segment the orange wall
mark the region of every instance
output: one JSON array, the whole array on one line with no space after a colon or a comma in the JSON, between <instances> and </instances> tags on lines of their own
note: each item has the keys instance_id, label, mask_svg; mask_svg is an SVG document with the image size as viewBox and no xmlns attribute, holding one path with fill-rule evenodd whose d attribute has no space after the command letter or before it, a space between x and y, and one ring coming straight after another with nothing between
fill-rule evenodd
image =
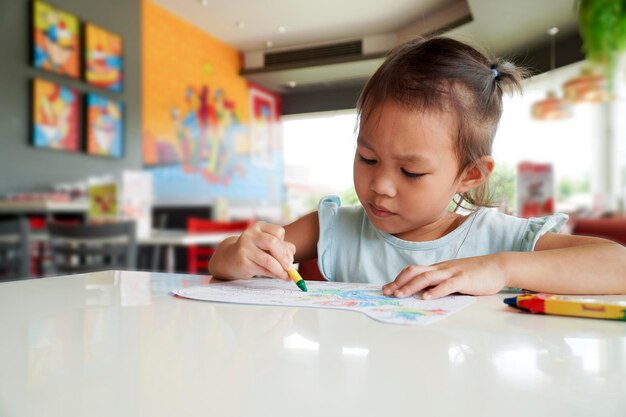
<instances>
[{"instance_id":1,"label":"orange wall","mask_svg":"<svg viewBox=\"0 0 626 417\"><path fill-rule=\"evenodd\" d=\"M142 123L144 164L153 164L156 160L155 141L168 142L175 146L177 142L176 133L172 119L172 108L184 112L191 105L185 98L185 89L190 86L197 88L203 85L208 85L211 95L217 89L221 89L225 97L235 103L235 112L241 122L245 124L249 119L248 89L246 80L238 75L243 59L238 51L148 0L142 0Z\"/></svg>"}]
</instances>

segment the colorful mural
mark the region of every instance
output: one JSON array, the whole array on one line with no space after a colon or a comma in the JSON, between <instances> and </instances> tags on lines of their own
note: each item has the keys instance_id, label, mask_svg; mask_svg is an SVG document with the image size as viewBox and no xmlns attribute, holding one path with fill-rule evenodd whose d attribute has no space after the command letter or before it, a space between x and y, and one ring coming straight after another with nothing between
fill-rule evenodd
<instances>
[{"instance_id":1,"label":"colorful mural","mask_svg":"<svg viewBox=\"0 0 626 417\"><path fill-rule=\"evenodd\" d=\"M281 203L282 197L282 151L279 131L276 127L280 112L278 96L250 85L239 74L241 59L239 52L150 2L144 0L143 14L143 162L152 169L155 181L155 196L157 201L179 201L193 195L203 195L207 201L217 197L259 200Z\"/></svg>"},{"instance_id":2,"label":"colorful mural","mask_svg":"<svg viewBox=\"0 0 626 417\"><path fill-rule=\"evenodd\" d=\"M55 149L73 152L78 152L80 148L79 133L79 93L73 89L61 86L55 83L35 78L32 83L32 108L33 130L32 142L33 146L43 148Z\"/></svg>"},{"instance_id":3,"label":"colorful mural","mask_svg":"<svg viewBox=\"0 0 626 417\"><path fill-rule=\"evenodd\" d=\"M122 52L122 41L121 37L96 26L92 24L85 24L85 80L91 85L117 92L122 91L122 79L123 75L122 68L123 61Z\"/></svg>"},{"instance_id":4,"label":"colorful mural","mask_svg":"<svg viewBox=\"0 0 626 417\"><path fill-rule=\"evenodd\" d=\"M78 18L66 12L57 9L41 1L36 0L33 4L32 14L33 32L33 64L36 68L40 68L60 74L67 75L74 78L80 78L80 50L79 46L80 38L80 26Z\"/></svg>"},{"instance_id":5,"label":"colorful mural","mask_svg":"<svg viewBox=\"0 0 626 417\"><path fill-rule=\"evenodd\" d=\"M121 102L104 98L94 94L86 94L86 108L87 116L86 120L87 130L87 153L93 155L105 156L119 158L123 157L123 111Z\"/></svg>"}]
</instances>

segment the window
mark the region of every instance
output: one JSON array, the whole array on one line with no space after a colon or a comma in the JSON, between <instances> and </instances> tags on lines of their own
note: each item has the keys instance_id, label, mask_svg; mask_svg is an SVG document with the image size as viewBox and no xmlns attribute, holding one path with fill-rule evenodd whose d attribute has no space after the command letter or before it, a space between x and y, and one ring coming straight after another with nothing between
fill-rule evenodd
<instances>
[{"instance_id":1,"label":"window","mask_svg":"<svg viewBox=\"0 0 626 417\"><path fill-rule=\"evenodd\" d=\"M290 217L294 218L316 209L319 198L325 195L334 194L342 195L353 188L352 177L352 166L355 148L356 110L291 116L283 117L283 138L285 173L286 197Z\"/></svg>"}]
</instances>

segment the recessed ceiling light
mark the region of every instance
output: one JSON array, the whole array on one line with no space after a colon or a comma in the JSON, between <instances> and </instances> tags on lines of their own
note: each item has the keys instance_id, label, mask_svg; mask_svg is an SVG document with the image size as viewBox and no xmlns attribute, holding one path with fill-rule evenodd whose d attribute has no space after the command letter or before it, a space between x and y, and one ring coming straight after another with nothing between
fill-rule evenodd
<instances>
[{"instance_id":1,"label":"recessed ceiling light","mask_svg":"<svg viewBox=\"0 0 626 417\"><path fill-rule=\"evenodd\" d=\"M273 47L273 42L271 40L267 40L265 44L268 49Z\"/></svg>"},{"instance_id":2,"label":"recessed ceiling light","mask_svg":"<svg viewBox=\"0 0 626 417\"><path fill-rule=\"evenodd\" d=\"M284 26L280 26L279 28L278 26L278 32L281 33L281 34L286 32L286 28Z\"/></svg>"},{"instance_id":3,"label":"recessed ceiling light","mask_svg":"<svg viewBox=\"0 0 626 417\"><path fill-rule=\"evenodd\" d=\"M297 82L295 81L288 81L287 84L290 88L295 88L297 86Z\"/></svg>"},{"instance_id":4,"label":"recessed ceiling light","mask_svg":"<svg viewBox=\"0 0 626 417\"><path fill-rule=\"evenodd\" d=\"M245 22L241 21L238 21L235 23L238 28L241 29L245 28Z\"/></svg>"}]
</instances>

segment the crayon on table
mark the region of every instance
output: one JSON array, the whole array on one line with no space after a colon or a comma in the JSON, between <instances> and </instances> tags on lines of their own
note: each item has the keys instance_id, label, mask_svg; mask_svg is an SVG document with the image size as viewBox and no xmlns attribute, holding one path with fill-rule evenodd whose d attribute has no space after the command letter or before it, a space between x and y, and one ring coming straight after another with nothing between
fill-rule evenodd
<instances>
[{"instance_id":1,"label":"crayon on table","mask_svg":"<svg viewBox=\"0 0 626 417\"><path fill-rule=\"evenodd\" d=\"M295 268L289 268L287 271L289 275L296 284L302 291L307 292L308 290L305 282Z\"/></svg>"},{"instance_id":2,"label":"crayon on table","mask_svg":"<svg viewBox=\"0 0 626 417\"><path fill-rule=\"evenodd\" d=\"M544 294L538 294L530 296L518 296L514 306L512 299L505 299L504 302L509 305L535 313L555 315L571 316L593 318L619 320L626 321L626 302L609 303L598 300L579 298L572 298L564 296Z\"/></svg>"},{"instance_id":3,"label":"crayon on table","mask_svg":"<svg viewBox=\"0 0 626 417\"><path fill-rule=\"evenodd\" d=\"M519 309L524 309L519 304L522 300L526 300L531 298L534 296L531 294L523 294L525 295L521 295L513 297L506 298L502 301L508 305Z\"/></svg>"}]
</instances>

